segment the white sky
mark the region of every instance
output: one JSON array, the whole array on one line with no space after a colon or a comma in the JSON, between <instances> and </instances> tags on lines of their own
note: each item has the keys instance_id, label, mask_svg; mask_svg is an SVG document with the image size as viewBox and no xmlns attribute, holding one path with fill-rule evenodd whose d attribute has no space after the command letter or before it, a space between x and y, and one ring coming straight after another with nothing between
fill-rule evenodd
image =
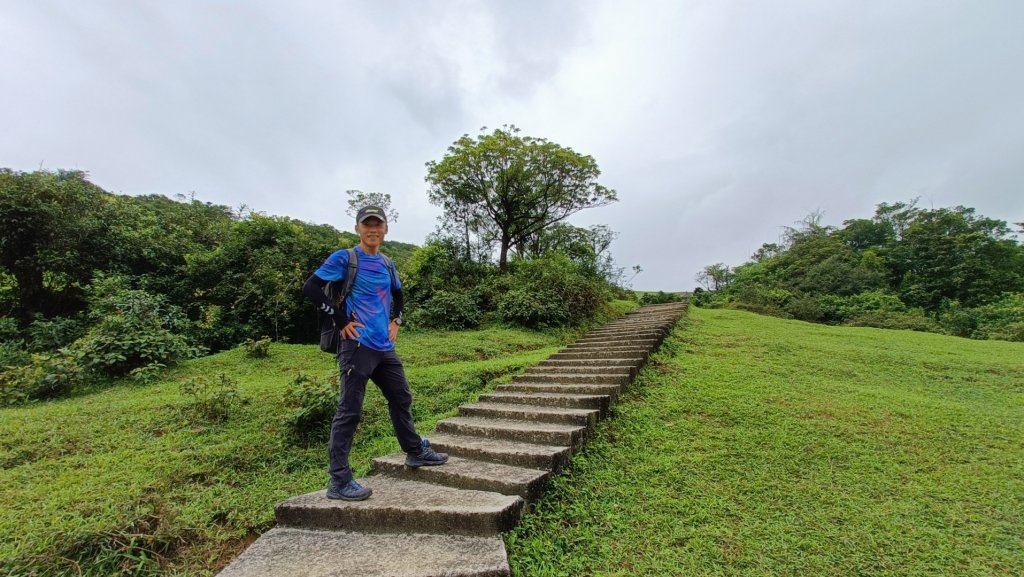
<instances>
[{"instance_id":1,"label":"white sky","mask_svg":"<svg viewBox=\"0 0 1024 577\"><path fill-rule=\"evenodd\" d=\"M922 206L974 206L983 216L1024 222L1024 1L651 1L415 1L341 2L0 0L0 166L23 170L68 168L86 170L97 185L121 193L195 194L201 200L348 228L345 189L390 192L400 216L391 239L422 244L440 211L427 203L424 162L439 159L458 136L509 123L597 159L604 184L618 191L620 203L578 213L573 224L608 224L621 235L611 248L619 266L645 268L632 284L638 289L689 290L703 265L721 261L734 266L810 211L823 210L828 224L871 215L876 204L922 197Z\"/></svg>"}]
</instances>

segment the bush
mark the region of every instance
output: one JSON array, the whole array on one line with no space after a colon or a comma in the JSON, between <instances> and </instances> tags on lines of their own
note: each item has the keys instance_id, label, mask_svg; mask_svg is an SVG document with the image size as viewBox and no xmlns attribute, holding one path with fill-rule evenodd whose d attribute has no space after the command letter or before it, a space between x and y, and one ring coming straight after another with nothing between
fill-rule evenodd
<instances>
[{"instance_id":1,"label":"bush","mask_svg":"<svg viewBox=\"0 0 1024 577\"><path fill-rule=\"evenodd\" d=\"M947 332L955 335L978 339L993 339L1015 341L1024 341L1024 293L1006 294L997 301L982 306L971 308L962 307L955 301L945 302L939 316L940 322Z\"/></svg>"},{"instance_id":2,"label":"bush","mask_svg":"<svg viewBox=\"0 0 1024 577\"><path fill-rule=\"evenodd\" d=\"M54 354L33 354L28 365L15 367L0 372L0 405L11 405L23 403L32 400L50 398L61 396L72 390L81 381L81 370L75 359L64 350Z\"/></svg>"},{"instance_id":3,"label":"bush","mask_svg":"<svg viewBox=\"0 0 1024 577\"><path fill-rule=\"evenodd\" d=\"M871 327L889 329L910 330L924 332L942 332L941 326L934 320L926 316L922 309L917 308L902 312L896 311L880 311L860 313L850 317L845 324L852 326Z\"/></svg>"},{"instance_id":4,"label":"bush","mask_svg":"<svg viewBox=\"0 0 1024 577\"><path fill-rule=\"evenodd\" d=\"M19 340L11 340L7 341L0 341L0 370L15 367L27 365L31 362L31 354L27 351L23 342Z\"/></svg>"},{"instance_id":5,"label":"bush","mask_svg":"<svg viewBox=\"0 0 1024 577\"><path fill-rule=\"evenodd\" d=\"M682 295L678 293L667 293L663 291L659 291L655 292L645 292L640 296L639 301L641 305L662 304L677 302L682 301Z\"/></svg>"},{"instance_id":6,"label":"bush","mask_svg":"<svg viewBox=\"0 0 1024 577\"><path fill-rule=\"evenodd\" d=\"M500 300L498 306L498 313L501 319L510 323L530 328L557 327L567 324L569 316L565 306L558 302L554 293L550 291L534 291L527 289L513 289L504 295Z\"/></svg>"},{"instance_id":7,"label":"bush","mask_svg":"<svg viewBox=\"0 0 1024 577\"><path fill-rule=\"evenodd\" d=\"M248 339L242 343L243 348L247 357L254 358L268 358L270 355L270 349L271 341L270 337L265 336L258 340Z\"/></svg>"},{"instance_id":8,"label":"bush","mask_svg":"<svg viewBox=\"0 0 1024 577\"><path fill-rule=\"evenodd\" d=\"M87 328L84 319L77 317L59 317L48 319L39 317L28 326L29 346L33 352L49 352L66 347L85 334Z\"/></svg>"},{"instance_id":9,"label":"bush","mask_svg":"<svg viewBox=\"0 0 1024 577\"><path fill-rule=\"evenodd\" d=\"M137 368L154 363L171 365L179 360L197 355L198 350L190 345L184 334L189 328L189 324L179 308L168 303L163 296L128 288L125 281L117 277L100 278L90 290L90 315L96 323L71 347L83 368L112 377L122 376Z\"/></svg>"},{"instance_id":10,"label":"bush","mask_svg":"<svg viewBox=\"0 0 1024 577\"><path fill-rule=\"evenodd\" d=\"M285 392L285 406L292 410L287 417L286 426L294 440L302 442L317 442L326 440L329 436L330 426L338 404L338 379L336 375L331 379L324 380L311 377L300 370Z\"/></svg>"},{"instance_id":11,"label":"bush","mask_svg":"<svg viewBox=\"0 0 1024 577\"><path fill-rule=\"evenodd\" d=\"M481 311L474 296L465 292L446 291L442 290L434 293L432 297L425 302L412 319L421 326L450 330L458 330L478 327L481 319Z\"/></svg>"},{"instance_id":12,"label":"bush","mask_svg":"<svg viewBox=\"0 0 1024 577\"><path fill-rule=\"evenodd\" d=\"M577 265L562 253L549 253L539 258L513 262L511 289L498 298L498 315L503 321L529 328L579 326L591 319L604 307L609 295L606 283L602 280L582 273Z\"/></svg>"},{"instance_id":13,"label":"bush","mask_svg":"<svg viewBox=\"0 0 1024 577\"><path fill-rule=\"evenodd\" d=\"M199 377L188 379L180 384L181 393L189 399L183 408L184 412L197 420L203 420L211 422L222 422L228 419L232 411L240 402L240 398L236 380L225 373L220 373L211 380L204 377Z\"/></svg>"}]
</instances>

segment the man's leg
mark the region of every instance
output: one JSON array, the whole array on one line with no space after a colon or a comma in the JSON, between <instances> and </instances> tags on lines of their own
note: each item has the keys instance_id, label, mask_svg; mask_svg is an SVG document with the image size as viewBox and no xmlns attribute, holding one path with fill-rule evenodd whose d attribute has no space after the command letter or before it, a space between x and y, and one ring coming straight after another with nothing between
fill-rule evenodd
<instances>
[{"instance_id":1,"label":"man's leg","mask_svg":"<svg viewBox=\"0 0 1024 577\"><path fill-rule=\"evenodd\" d=\"M379 353L382 357L371 377L373 381L380 389L388 404L389 413L396 437L403 451L408 452L414 452L420 449L422 439L416 432L411 412L412 396L402 363L394 351Z\"/></svg>"},{"instance_id":2,"label":"man's leg","mask_svg":"<svg viewBox=\"0 0 1024 577\"><path fill-rule=\"evenodd\" d=\"M329 471L332 485L340 487L352 481L352 475L348 460L354 434L360 421L365 392L366 383L373 368L367 367L371 352L351 341L343 341L342 351L339 357L340 379L340 391L338 408L332 422L329 446Z\"/></svg>"}]
</instances>

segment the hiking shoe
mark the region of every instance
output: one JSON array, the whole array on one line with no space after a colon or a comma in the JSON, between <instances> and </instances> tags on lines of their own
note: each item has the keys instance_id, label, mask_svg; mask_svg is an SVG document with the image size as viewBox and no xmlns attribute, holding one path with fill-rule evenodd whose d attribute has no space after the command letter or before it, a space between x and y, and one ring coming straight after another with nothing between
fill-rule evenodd
<instances>
[{"instance_id":1,"label":"hiking shoe","mask_svg":"<svg viewBox=\"0 0 1024 577\"><path fill-rule=\"evenodd\" d=\"M359 501L364 500L371 496L373 490L367 487L363 487L353 479L344 485L337 485L333 483L329 483L326 495L328 499L355 501Z\"/></svg>"},{"instance_id":2,"label":"hiking shoe","mask_svg":"<svg viewBox=\"0 0 1024 577\"><path fill-rule=\"evenodd\" d=\"M448 454L438 452L430 448L429 442L425 437L422 441L420 449L418 453L408 452L405 461L405 465L413 468L417 468L421 466L429 466L442 465L448 461Z\"/></svg>"}]
</instances>

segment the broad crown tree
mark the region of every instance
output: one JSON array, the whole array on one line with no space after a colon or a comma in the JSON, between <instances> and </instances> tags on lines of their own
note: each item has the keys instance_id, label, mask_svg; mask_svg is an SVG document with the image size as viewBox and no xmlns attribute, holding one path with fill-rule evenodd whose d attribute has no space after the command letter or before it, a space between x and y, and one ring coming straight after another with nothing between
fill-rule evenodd
<instances>
[{"instance_id":1,"label":"broad crown tree","mask_svg":"<svg viewBox=\"0 0 1024 577\"><path fill-rule=\"evenodd\" d=\"M488 134L483 131L475 139L465 134L451 145L440 162L427 162L430 201L444 210L446 223L464 228L467 238L470 232L479 235L492 234L499 248L499 269L507 270L509 250L528 251L527 245L548 227L586 208L604 206L617 200L615 191L596 182L600 171L593 157L581 154L542 138L522 136L516 126L505 126Z\"/></svg>"}]
</instances>

